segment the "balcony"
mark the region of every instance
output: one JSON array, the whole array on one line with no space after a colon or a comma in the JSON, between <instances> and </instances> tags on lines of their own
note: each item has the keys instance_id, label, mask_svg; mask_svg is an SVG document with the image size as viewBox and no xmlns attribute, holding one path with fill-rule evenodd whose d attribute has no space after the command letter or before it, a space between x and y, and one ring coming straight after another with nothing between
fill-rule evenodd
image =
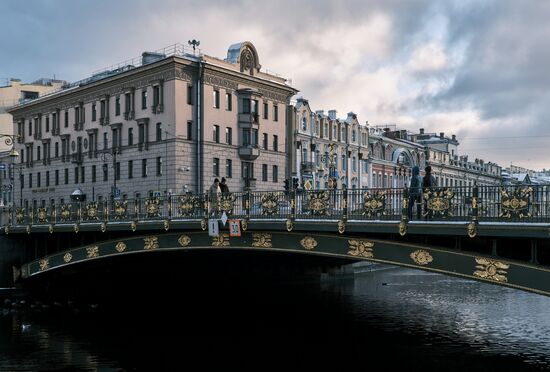
<instances>
[{"instance_id":1,"label":"balcony","mask_svg":"<svg viewBox=\"0 0 550 372\"><path fill-rule=\"evenodd\" d=\"M100 123L100 125L108 125L109 123L109 117L103 117L99 119Z\"/></svg>"},{"instance_id":2,"label":"balcony","mask_svg":"<svg viewBox=\"0 0 550 372\"><path fill-rule=\"evenodd\" d=\"M258 146L252 145L241 145L238 149L239 156L244 160L252 161L256 159L260 154L260 150Z\"/></svg>"},{"instance_id":3,"label":"balcony","mask_svg":"<svg viewBox=\"0 0 550 372\"><path fill-rule=\"evenodd\" d=\"M156 104L158 105L154 105L151 107L153 115L154 114L159 114L163 112L164 112L164 105L162 104Z\"/></svg>"},{"instance_id":4,"label":"balcony","mask_svg":"<svg viewBox=\"0 0 550 372\"><path fill-rule=\"evenodd\" d=\"M82 153L80 153L76 152L78 153L73 153L71 156L71 162L77 164L82 164L83 162L83 158L84 158Z\"/></svg>"},{"instance_id":5,"label":"balcony","mask_svg":"<svg viewBox=\"0 0 550 372\"><path fill-rule=\"evenodd\" d=\"M256 179L254 178L243 178L244 188L244 190L254 190L256 187Z\"/></svg>"},{"instance_id":6,"label":"balcony","mask_svg":"<svg viewBox=\"0 0 550 372\"><path fill-rule=\"evenodd\" d=\"M127 120L133 120L135 117L135 112L133 111L127 111L129 112L124 112L124 119Z\"/></svg>"},{"instance_id":7,"label":"balcony","mask_svg":"<svg viewBox=\"0 0 550 372\"><path fill-rule=\"evenodd\" d=\"M240 113L239 115L238 113L238 118L239 126L244 128L256 126L256 127L260 125L259 119L259 115L256 113Z\"/></svg>"}]
</instances>

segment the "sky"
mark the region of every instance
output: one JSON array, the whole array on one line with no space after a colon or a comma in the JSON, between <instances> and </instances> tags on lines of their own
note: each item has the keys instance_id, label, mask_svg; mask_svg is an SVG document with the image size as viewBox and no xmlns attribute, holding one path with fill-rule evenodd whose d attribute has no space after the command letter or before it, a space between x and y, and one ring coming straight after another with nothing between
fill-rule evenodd
<instances>
[{"instance_id":1,"label":"sky","mask_svg":"<svg viewBox=\"0 0 550 372\"><path fill-rule=\"evenodd\" d=\"M0 4L3 35L0 39L0 78L16 77L26 82L43 77L54 77L72 82L88 77L94 72L130 58L177 43L187 44L188 40L197 39L204 54L225 59L230 44L248 40L256 46L262 67L288 78L299 92L296 97L306 97L314 110L336 109L342 118L351 111L357 114L359 121L374 126L393 125L416 133L422 127L427 132L455 134L460 143L459 154L494 162L504 167L512 164L538 170L550 168L550 46L550 1L522 0L455 1L395 0L303 0L299 1L137 0L2 0Z\"/></svg>"}]
</instances>

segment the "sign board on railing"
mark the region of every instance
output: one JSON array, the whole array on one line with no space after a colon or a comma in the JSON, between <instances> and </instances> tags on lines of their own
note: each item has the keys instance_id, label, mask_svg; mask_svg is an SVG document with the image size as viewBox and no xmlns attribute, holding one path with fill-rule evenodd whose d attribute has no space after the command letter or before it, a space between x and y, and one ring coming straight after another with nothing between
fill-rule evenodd
<instances>
[{"instance_id":1,"label":"sign board on railing","mask_svg":"<svg viewBox=\"0 0 550 372\"><path fill-rule=\"evenodd\" d=\"M239 237L241 236L240 221L241 220L231 219L228 221L229 225L229 235L231 236Z\"/></svg>"},{"instance_id":2,"label":"sign board on railing","mask_svg":"<svg viewBox=\"0 0 550 372\"><path fill-rule=\"evenodd\" d=\"M217 219L209 219L208 222L208 232L209 236L215 237L219 236L219 224Z\"/></svg>"}]
</instances>

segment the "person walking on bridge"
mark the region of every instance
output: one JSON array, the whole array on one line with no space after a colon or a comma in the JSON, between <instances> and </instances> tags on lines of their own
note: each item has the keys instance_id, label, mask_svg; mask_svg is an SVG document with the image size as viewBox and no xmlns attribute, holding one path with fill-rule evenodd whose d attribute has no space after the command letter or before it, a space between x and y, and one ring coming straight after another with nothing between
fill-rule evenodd
<instances>
[{"instance_id":1,"label":"person walking on bridge","mask_svg":"<svg viewBox=\"0 0 550 372\"><path fill-rule=\"evenodd\" d=\"M422 179L420 175L420 171L418 166L414 166L412 169L412 174L410 182L409 191L409 195L408 216L411 221L413 217L413 210L416 203L416 218L419 219L421 218L421 209L422 187Z\"/></svg>"}]
</instances>

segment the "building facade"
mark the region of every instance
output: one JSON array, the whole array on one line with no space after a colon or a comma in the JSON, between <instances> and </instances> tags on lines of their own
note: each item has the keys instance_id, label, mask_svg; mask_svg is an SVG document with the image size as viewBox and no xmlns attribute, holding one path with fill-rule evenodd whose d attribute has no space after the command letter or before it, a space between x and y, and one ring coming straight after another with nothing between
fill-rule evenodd
<instances>
[{"instance_id":1,"label":"building facade","mask_svg":"<svg viewBox=\"0 0 550 372\"><path fill-rule=\"evenodd\" d=\"M100 201L109 198L132 198L160 194L207 191L215 178L226 177L230 191L282 189L287 159L286 134L290 98L298 91L286 84L286 79L261 71L257 51L250 42L231 45L225 60L188 51L179 45L168 54L144 53L140 65L127 65L106 71L71 85L57 93L19 105L8 110L13 116L14 133L19 135L15 145L19 155L16 186L23 207L45 206L60 200L65 203L76 189L81 191L90 200Z\"/></svg>"},{"instance_id":2,"label":"building facade","mask_svg":"<svg viewBox=\"0 0 550 372\"><path fill-rule=\"evenodd\" d=\"M442 132L438 134L434 133L427 133L421 128L418 134L412 136L414 141L425 146L426 164L432 166L432 174L436 177L437 185L441 187L471 187L475 185L484 186L497 186L502 184L502 169L498 164L491 162L487 162L481 159L475 159L475 161L469 161L467 155L458 155L458 149L459 143L454 134L449 138Z\"/></svg>"},{"instance_id":3,"label":"building facade","mask_svg":"<svg viewBox=\"0 0 550 372\"><path fill-rule=\"evenodd\" d=\"M359 123L356 114L352 112L348 113L345 119L338 119L336 110L329 110L326 116L323 110L312 111L308 100L299 97L294 107L295 125L292 138L294 153L292 157L291 173L305 189L329 189L329 179L333 178L337 180L336 188L346 187L353 189L367 187L363 184L362 163L367 158L368 148L368 130L366 126Z\"/></svg>"}]
</instances>

